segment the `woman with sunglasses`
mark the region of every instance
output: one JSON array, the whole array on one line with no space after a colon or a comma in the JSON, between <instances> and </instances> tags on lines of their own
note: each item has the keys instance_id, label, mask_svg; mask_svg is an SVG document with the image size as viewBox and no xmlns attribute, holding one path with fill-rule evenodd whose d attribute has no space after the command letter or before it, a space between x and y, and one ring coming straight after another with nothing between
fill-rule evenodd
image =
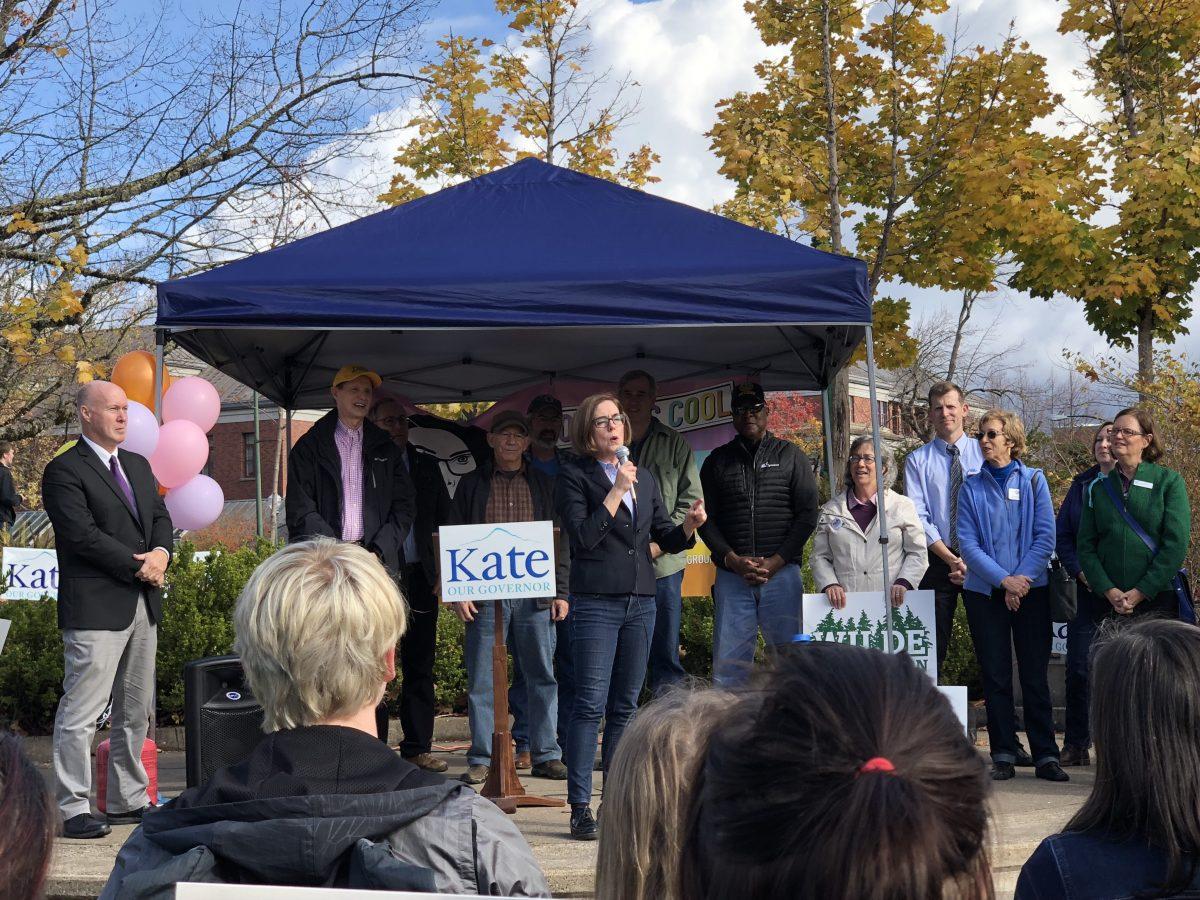
<instances>
[{"instance_id":1,"label":"woman with sunglasses","mask_svg":"<svg viewBox=\"0 0 1200 900\"><path fill-rule=\"evenodd\" d=\"M1048 589L1048 564L1055 547L1055 518L1047 481L1041 470L1026 466L1019 458L1026 450L1025 430L1020 419L1012 412L993 408L982 416L977 436L985 463L980 472L967 478L959 495L958 530L960 549L969 569L963 596L971 634L982 675L994 781L1014 778L1018 749L1012 678L1012 653L1015 648L1024 709L1024 721L1037 777L1058 782L1070 780L1060 765L1055 737L1048 672L1052 636Z\"/></svg>"},{"instance_id":2,"label":"woman with sunglasses","mask_svg":"<svg viewBox=\"0 0 1200 900\"><path fill-rule=\"evenodd\" d=\"M652 473L627 460L628 419L615 395L604 393L590 396L581 403L571 422L572 443L579 458L562 466L556 482L556 504L571 545L570 593L573 601L569 622L576 692L567 732L568 799L571 806L570 830L573 838L594 840L598 830L590 806L593 770L600 720L606 720L601 769L607 772L623 731L634 713L645 676L655 621L655 578L650 543L671 554L692 547L696 529L707 520L702 499L695 502L679 526L672 522Z\"/></svg>"},{"instance_id":3,"label":"woman with sunglasses","mask_svg":"<svg viewBox=\"0 0 1200 900\"><path fill-rule=\"evenodd\" d=\"M1190 508L1183 479L1177 473L1156 463L1163 456L1150 415L1143 409L1129 408L1117 413L1111 431L1111 451L1117 466L1093 487L1082 510L1077 543L1079 563L1091 590L1108 601L1113 616L1152 615L1176 618L1183 612L1173 588L1173 580L1183 564L1190 538ZM1127 515L1138 524L1137 530L1127 521ZM1144 537L1156 546L1152 551Z\"/></svg>"},{"instance_id":4,"label":"woman with sunglasses","mask_svg":"<svg viewBox=\"0 0 1200 900\"><path fill-rule=\"evenodd\" d=\"M1095 431L1092 444L1093 465L1075 477L1060 508L1056 523L1056 552L1063 567L1077 582L1077 615L1067 626L1067 653L1065 671L1065 725L1064 740L1060 763L1064 766L1090 766L1089 750L1090 744L1088 675L1090 648L1096 624L1110 608L1105 598L1092 592L1079 563L1077 548L1077 536L1083 508L1098 480L1106 476L1117 464L1111 452L1111 422L1104 422Z\"/></svg>"},{"instance_id":5,"label":"woman with sunglasses","mask_svg":"<svg viewBox=\"0 0 1200 900\"><path fill-rule=\"evenodd\" d=\"M907 591L919 584L928 564L925 534L912 500L891 490L896 474L895 459L886 444L881 444L882 466L876 463L871 436L860 436L852 443L844 477L845 489L822 506L813 541L811 564L814 581L825 594L833 608L845 608L847 591L882 591L884 587L878 528L879 478L877 472L882 469L883 492L888 528L889 595L893 606L900 607Z\"/></svg>"}]
</instances>

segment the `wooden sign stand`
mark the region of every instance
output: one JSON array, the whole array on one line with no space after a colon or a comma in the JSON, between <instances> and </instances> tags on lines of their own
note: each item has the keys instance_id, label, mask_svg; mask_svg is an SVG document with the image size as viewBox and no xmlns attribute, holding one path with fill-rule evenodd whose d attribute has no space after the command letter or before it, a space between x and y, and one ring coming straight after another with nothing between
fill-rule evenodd
<instances>
[{"instance_id":1,"label":"wooden sign stand","mask_svg":"<svg viewBox=\"0 0 1200 900\"><path fill-rule=\"evenodd\" d=\"M564 800L527 794L518 777L515 765L513 742L509 727L508 684L508 656L504 636L503 600L494 601L493 651L492 655L494 724L490 770L480 794L508 813L514 813L517 807L561 807L566 805Z\"/></svg>"}]
</instances>

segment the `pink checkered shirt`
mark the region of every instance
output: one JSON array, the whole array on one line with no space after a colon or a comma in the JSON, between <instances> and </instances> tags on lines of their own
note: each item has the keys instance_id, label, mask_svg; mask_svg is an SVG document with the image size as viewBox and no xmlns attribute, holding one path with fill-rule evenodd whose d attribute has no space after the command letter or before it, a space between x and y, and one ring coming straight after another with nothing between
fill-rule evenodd
<instances>
[{"instance_id":1,"label":"pink checkered shirt","mask_svg":"<svg viewBox=\"0 0 1200 900\"><path fill-rule=\"evenodd\" d=\"M341 538L345 541L360 541L364 536L362 495L363 489L363 429L350 430L339 420L335 428L335 443L339 452L343 495Z\"/></svg>"}]
</instances>

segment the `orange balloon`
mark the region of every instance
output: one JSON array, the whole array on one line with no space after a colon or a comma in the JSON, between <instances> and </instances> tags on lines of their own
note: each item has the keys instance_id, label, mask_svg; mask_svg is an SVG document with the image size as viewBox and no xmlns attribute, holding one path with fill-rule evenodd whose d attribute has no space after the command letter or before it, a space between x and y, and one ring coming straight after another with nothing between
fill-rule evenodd
<instances>
[{"instance_id":1,"label":"orange balloon","mask_svg":"<svg viewBox=\"0 0 1200 900\"><path fill-rule=\"evenodd\" d=\"M168 494L168 489L162 485L158 485L158 492L160 496L164 497Z\"/></svg>"},{"instance_id":2,"label":"orange balloon","mask_svg":"<svg viewBox=\"0 0 1200 900\"><path fill-rule=\"evenodd\" d=\"M125 353L117 362L113 370L111 380L124 390L129 400L139 403L154 411L154 381L156 365L155 354L142 350ZM160 398L172 384L172 378L164 368L163 384L160 390Z\"/></svg>"}]
</instances>

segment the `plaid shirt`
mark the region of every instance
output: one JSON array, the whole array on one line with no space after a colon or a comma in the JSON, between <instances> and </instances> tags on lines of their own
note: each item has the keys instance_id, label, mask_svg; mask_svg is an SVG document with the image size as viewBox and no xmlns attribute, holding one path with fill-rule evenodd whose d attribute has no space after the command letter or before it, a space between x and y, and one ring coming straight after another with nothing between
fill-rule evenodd
<instances>
[{"instance_id":1,"label":"plaid shirt","mask_svg":"<svg viewBox=\"0 0 1200 900\"><path fill-rule=\"evenodd\" d=\"M345 541L360 541L364 536L362 492L363 488L363 427L356 430L347 429L339 419L335 428L334 439L339 452L343 499L341 530L341 538Z\"/></svg>"},{"instance_id":2,"label":"plaid shirt","mask_svg":"<svg viewBox=\"0 0 1200 900\"><path fill-rule=\"evenodd\" d=\"M496 469L491 480L491 487L485 510L485 523L493 523L535 521L532 497L523 464L521 469L515 472L506 472Z\"/></svg>"}]
</instances>

